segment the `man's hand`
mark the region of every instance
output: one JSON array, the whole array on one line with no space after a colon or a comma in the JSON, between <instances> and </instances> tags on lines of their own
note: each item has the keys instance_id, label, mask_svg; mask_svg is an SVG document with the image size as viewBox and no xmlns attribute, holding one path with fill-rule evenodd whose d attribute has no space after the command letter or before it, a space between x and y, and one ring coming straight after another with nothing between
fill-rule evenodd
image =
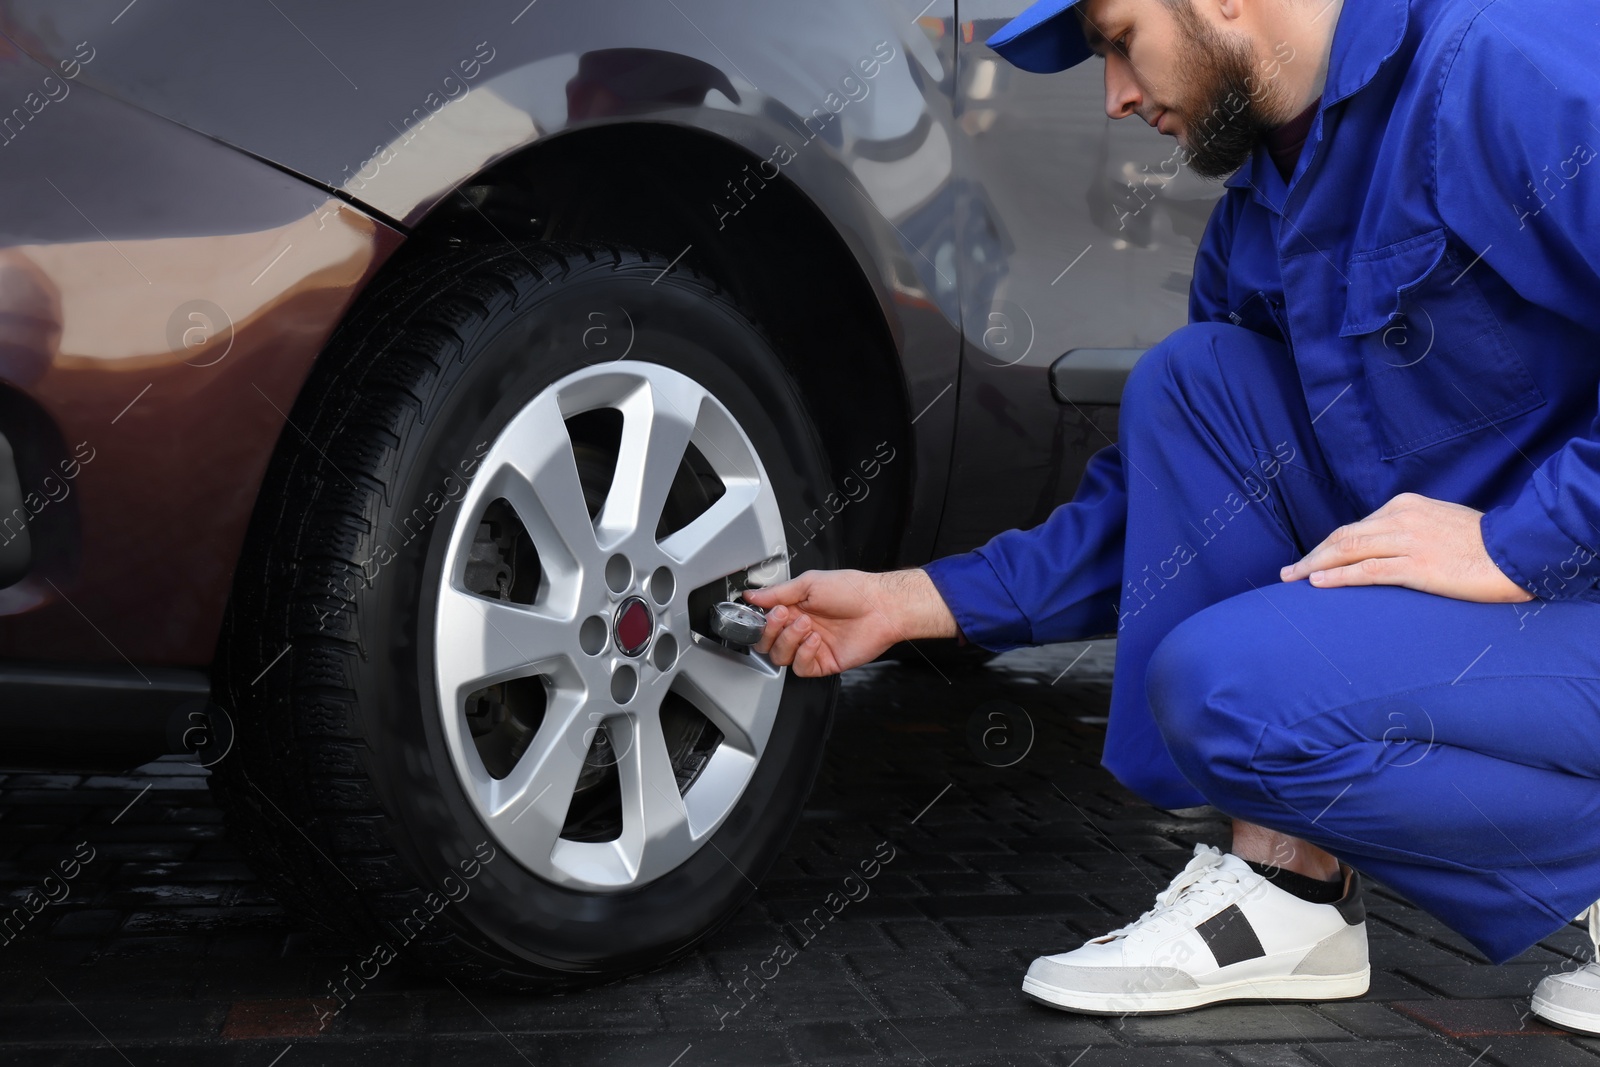
<instances>
[{"instance_id":1,"label":"man's hand","mask_svg":"<svg viewBox=\"0 0 1600 1067\"><path fill-rule=\"evenodd\" d=\"M768 610L766 629L754 650L768 655L775 665L790 665L797 675L808 677L834 674L871 661L900 640L957 635L957 623L924 570L916 569L885 573L871 573L853 570L811 571L772 587L745 589L744 600Z\"/></svg>"},{"instance_id":2,"label":"man's hand","mask_svg":"<svg viewBox=\"0 0 1600 1067\"><path fill-rule=\"evenodd\" d=\"M1479 523L1482 513L1471 508L1410 493L1401 493L1363 520L1338 528L1298 562L1280 570L1281 580L1290 581L1308 577L1314 586L1396 585L1467 601L1494 603L1524 602L1534 598L1511 580L1495 564L1483 544Z\"/></svg>"}]
</instances>

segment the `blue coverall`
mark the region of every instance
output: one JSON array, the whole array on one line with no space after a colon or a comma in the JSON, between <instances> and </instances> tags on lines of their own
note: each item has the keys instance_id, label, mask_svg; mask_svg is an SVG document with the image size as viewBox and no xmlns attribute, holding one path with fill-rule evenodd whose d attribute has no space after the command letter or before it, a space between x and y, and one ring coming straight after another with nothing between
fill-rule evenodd
<instances>
[{"instance_id":1,"label":"blue coverall","mask_svg":"<svg viewBox=\"0 0 1600 1067\"><path fill-rule=\"evenodd\" d=\"M1146 353L1126 384L1118 443L1094 454L1076 495L1035 528L1001 533L979 549L926 566L967 638L994 651L1115 632L1120 639L1103 763L1128 787L1165 809L1211 803L1224 812L1310 841L1400 891L1501 963L1558 928L1600 897L1600 166L1600 5L1590 0L1343 0L1318 115L1287 184L1263 147L1227 183L1197 252L1188 324ZM1393 586L1320 589L1277 577L1340 524L1356 521L1406 490L1483 510L1482 539L1498 567L1537 598L1522 604L1477 604Z\"/></svg>"}]
</instances>

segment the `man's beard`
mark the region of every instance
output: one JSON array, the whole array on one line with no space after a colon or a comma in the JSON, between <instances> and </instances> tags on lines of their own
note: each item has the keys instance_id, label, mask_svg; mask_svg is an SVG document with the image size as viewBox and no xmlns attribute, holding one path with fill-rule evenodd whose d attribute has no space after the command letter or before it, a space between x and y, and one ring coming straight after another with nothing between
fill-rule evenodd
<instances>
[{"instance_id":1,"label":"man's beard","mask_svg":"<svg viewBox=\"0 0 1600 1067\"><path fill-rule=\"evenodd\" d=\"M1227 176L1245 163L1266 134L1281 123L1285 94L1282 84L1264 79L1256 70L1254 57L1245 41L1216 29L1203 21L1186 2L1174 8L1181 35L1188 40L1177 67L1188 97L1196 103L1178 113L1183 119L1183 137L1179 140L1184 160L1198 176L1215 179Z\"/></svg>"}]
</instances>

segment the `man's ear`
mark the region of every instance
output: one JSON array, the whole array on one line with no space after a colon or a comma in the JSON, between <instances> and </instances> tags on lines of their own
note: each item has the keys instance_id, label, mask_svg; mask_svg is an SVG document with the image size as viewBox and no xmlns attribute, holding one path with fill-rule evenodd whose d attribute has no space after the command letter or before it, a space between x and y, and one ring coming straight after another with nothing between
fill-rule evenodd
<instances>
[{"instance_id":1,"label":"man's ear","mask_svg":"<svg viewBox=\"0 0 1600 1067\"><path fill-rule=\"evenodd\" d=\"M1215 4L1215 10L1225 19L1230 20L1236 20L1242 17L1250 0L1201 0L1202 3Z\"/></svg>"}]
</instances>

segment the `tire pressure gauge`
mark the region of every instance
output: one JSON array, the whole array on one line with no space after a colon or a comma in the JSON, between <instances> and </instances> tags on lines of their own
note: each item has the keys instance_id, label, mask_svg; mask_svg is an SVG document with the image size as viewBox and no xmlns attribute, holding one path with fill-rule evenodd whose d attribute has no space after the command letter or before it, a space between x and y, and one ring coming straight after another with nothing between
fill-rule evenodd
<instances>
[{"instance_id":1,"label":"tire pressure gauge","mask_svg":"<svg viewBox=\"0 0 1600 1067\"><path fill-rule=\"evenodd\" d=\"M715 634L731 644L744 647L754 646L760 639L765 629L766 615L750 604L733 601L724 601L715 605L711 611L710 628Z\"/></svg>"}]
</instances>

